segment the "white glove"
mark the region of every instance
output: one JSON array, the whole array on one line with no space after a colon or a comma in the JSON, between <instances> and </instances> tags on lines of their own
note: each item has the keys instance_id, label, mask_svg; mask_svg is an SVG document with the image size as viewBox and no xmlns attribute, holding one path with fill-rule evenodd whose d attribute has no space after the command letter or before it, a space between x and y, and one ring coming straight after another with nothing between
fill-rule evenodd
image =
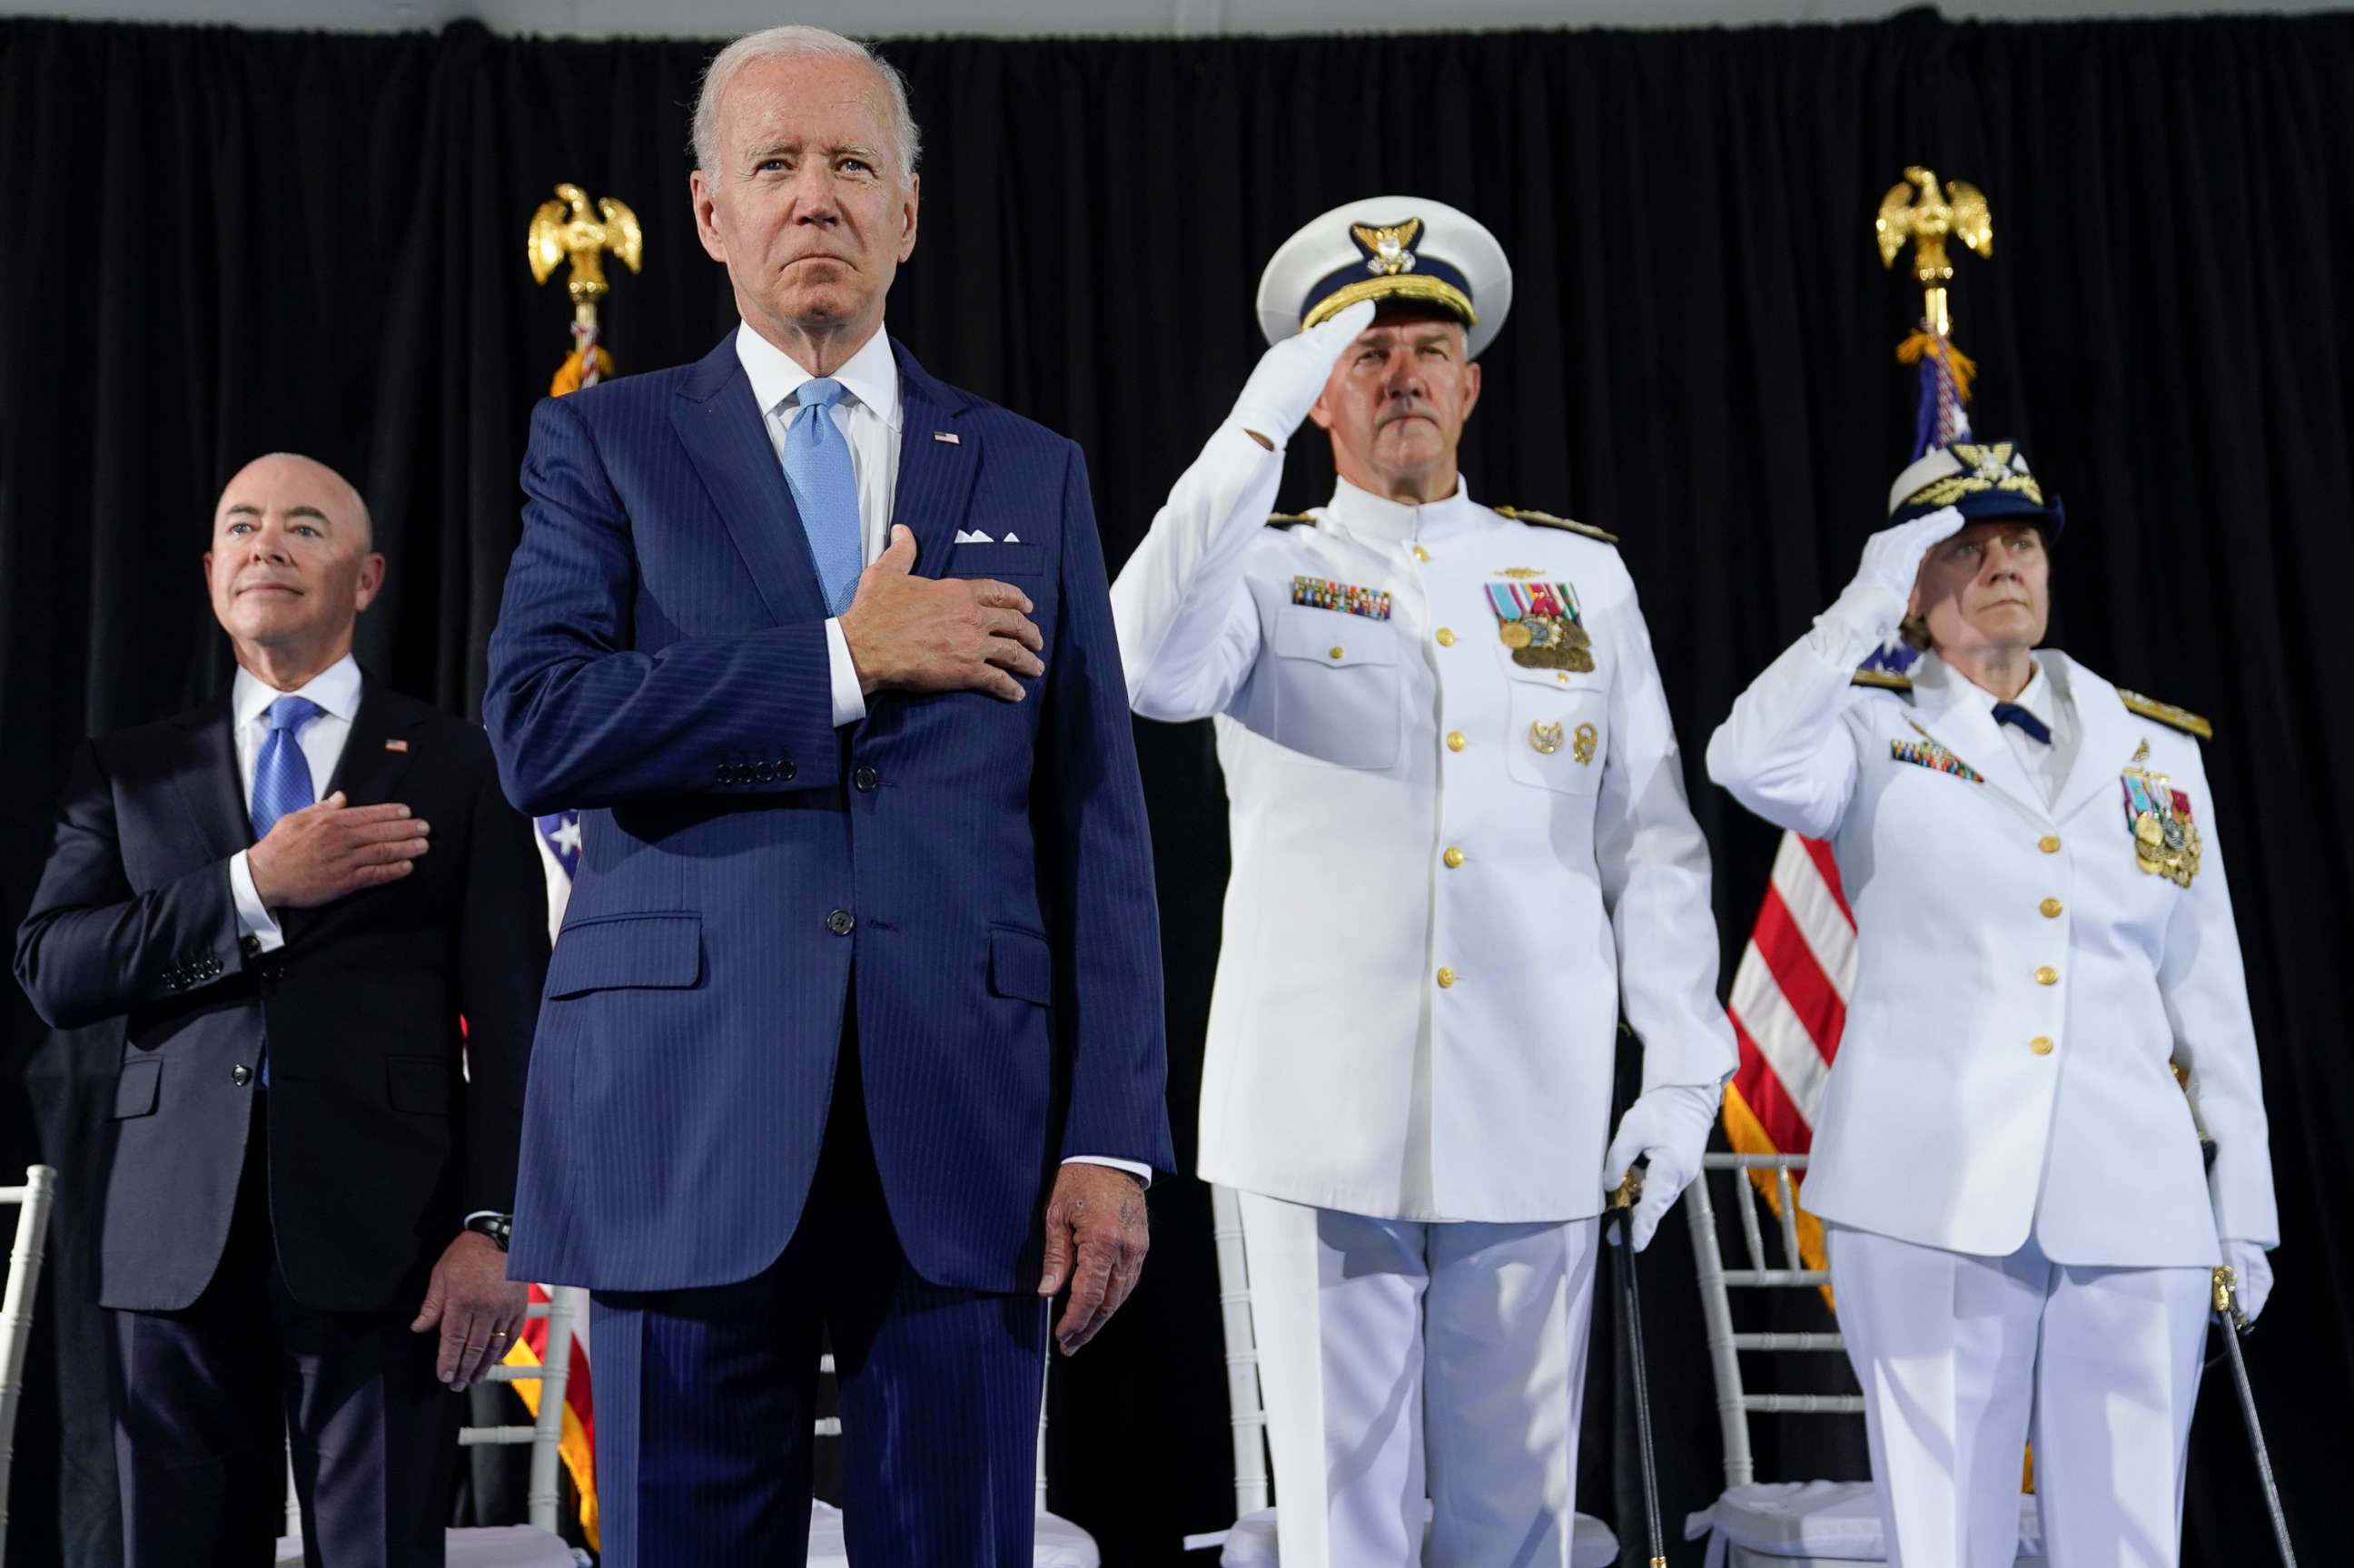
<instances>
[{"instance_id":1,"label":"white glove","mask_svg":"<svg viewBox=\"0 0 2354 1568\"><path fill-rule=\"evenodd\" d=\"M1616 1192L1638 1157L1649 1156L1641 1195L1633 1211L1630 1240L1637 1252L1646 1247L1659 1224L1686 1187L1701 1172L1702 1156L1723 1099L1719 1085L1672 1085L1656 1086L1640 1094L1623 1117L1606 1155L1603 1181L1605 1192Z\"/></svg>"},{"instance_id":2,"label":"white glove","mask_svg":"<svg viewBox=\"0 0 2354 1568\"><path fill-rule=\"evenodd\" d=\"M2264 1248L2252 1242L2225 1238L2221 1243L2222 1262L2235 1271L2234 1295L2241 1315L2253 1323L2268 1299L2274 1282L2273 1270Z\"/></svg>"},{"instance_id":3,"label":"white glove","mask_svg":"<svg viewBox=\"0 0 2354 1568\"><path fill-rule=\"evenodd\" d=\"M1831 608L1858 630L1883 637L1903 620L1922 564L1930 549L1959 531L1967 521L1957 509L1950 506L1873 534L1866 544L1857 575Z\"/></svg>"},{"instance_id":4,"label":"white glove","mask_svg":"<svg viewBox=\"0 0 2354 1568\"><path fill-rule=\"evenodd\" d=\"M1373 301L1360 301L1327 321L1271 345L1256 366L1234 406L1230 418L1239 427L1266 440L1275 450L1280 452L1323 390L1339 358L1352 340L1370 324L1376 311Z\"/></svg>"}]
</instances>

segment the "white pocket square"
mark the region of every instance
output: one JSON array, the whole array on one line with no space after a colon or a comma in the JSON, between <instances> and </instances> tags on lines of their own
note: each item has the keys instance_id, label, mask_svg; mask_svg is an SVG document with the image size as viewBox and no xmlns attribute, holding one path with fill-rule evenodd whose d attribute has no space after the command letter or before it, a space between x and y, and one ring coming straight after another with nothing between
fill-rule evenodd
<instances>
[{"instance_id":1,"label":"white pocket square","mask_svg":"<svg viewBox=\"0 0 2354 1568\"><path fill-rule=\"evenodd\" d=\"M1020 542L1016 535L1010 531L1004 537L1002 542L1007 543L1016 543Z\"/></svg>"},{"instance_id":2,"label":"white pocket square","mask_svg":"<svg viewBox=\"0 0 2354 1568\"><path fill-rule=\"evenodd\" d=\"M987 535L975 531L960 529L955 535L954 542L958 544L991 542Z\"/></svg>"}]
</instances>

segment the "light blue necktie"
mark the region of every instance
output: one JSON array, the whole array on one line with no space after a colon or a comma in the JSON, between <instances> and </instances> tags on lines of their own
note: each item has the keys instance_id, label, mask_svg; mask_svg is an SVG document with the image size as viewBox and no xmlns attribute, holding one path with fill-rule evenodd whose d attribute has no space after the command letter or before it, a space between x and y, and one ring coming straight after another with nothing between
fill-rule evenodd
<instances>
[{"instance_id":1,"label":"light blue necktie","mask_svg":"<svg viewBox=\"0 0 2354 1568\"><path fill-rule=\"evenodd\" d=\"M847 440L829 412L845 393L842 384L830 377L817 377L805 382L798 391L799 409L788 429L782 466L814 559L830 613L839 617L851 604L863 567L863 543L856 482Z\"/></svg>"},{"instance_id":2,"label":"light blue necktie","mask_svg":"<svg viewBox=\"0 0 2354 1568\"><path fill-rule=\"evenodd\" d=\"M250 818L256 842L266 836L281 817L315 803L315 789L310 764L298 741L301 729L323 711L318 705L301 695L285 695L274 700L266 712L269 731L257 759L251 795Z\"/></svg>"}]
</instances>

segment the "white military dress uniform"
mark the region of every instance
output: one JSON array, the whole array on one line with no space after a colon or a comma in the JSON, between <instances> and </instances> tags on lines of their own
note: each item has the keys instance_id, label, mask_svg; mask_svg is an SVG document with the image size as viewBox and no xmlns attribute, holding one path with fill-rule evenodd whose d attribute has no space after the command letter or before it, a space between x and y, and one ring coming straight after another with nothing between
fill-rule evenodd
<instances>
[{"instance_id":1,"label":"white military dress uniform","mask_svg":"<svg viewBox=\"0 0 2354 1568\"><path fill-rule=\"evenodd\" d=\"M2034 1426L2037 1489L2047 1552L2053 1564L2174 1563L2184 1446L2195 1396L2219 1235L2270 1247L2278 1238L2254 1040L2211 799L2188 716L2128 695L2065 654L2044 649L2017 705L2051 732L2048 743L1996 718L1994 697L1930 654L1904 690L1850 683L1903 609L1860 614L1854 588L1744 692L1708 749L1710 776L1768 821L1832 843L1858 931L1859 969L1815 1133L1803 1201L1826 1222L1838 1312L1861 1383L1893 1563L1913 1568L1988 1568L2013 1561L2020 1448ZM2204 1172L2195 1114L2218 1146L2211 1173Z\"/></svg>"},{"instance_id":2,"label":"white military dress uniform","mask_svg":"<svg viewBox=\"0 0 2354 1568\"><path fill-rule=\"evenodd\" d=\"M1293 526L1267 526L1284 459L1230 420L1181 481L1112 590L1133 707L1149 718L1213 718L1231 804L1233 863L1204 1074L1199 1174L1240 1191L1286 1568L1373 1568L1422 1562L1426 1485L1433 1564L1568 1563L1577 1427L1619 1013L1645 1042L1644 1085L1715 1087L1736 1060L1719 1001L1707 851L1686 801L1680 757L1634 586L1607 535L1512 520L1456 492L1416 507L1341 484L1329 507ZM1515 661L1500 618L1527 607L1573 613L1588 648L1575 662ZM1363 216L1383 221L1446 208L1384 198Z\"/></svg>"}]
</instances>

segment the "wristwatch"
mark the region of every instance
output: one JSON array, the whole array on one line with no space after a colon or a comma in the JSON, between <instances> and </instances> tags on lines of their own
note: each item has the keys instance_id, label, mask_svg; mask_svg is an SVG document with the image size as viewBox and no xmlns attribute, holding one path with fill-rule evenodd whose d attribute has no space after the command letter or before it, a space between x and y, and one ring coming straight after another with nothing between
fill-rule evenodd
<instances>
[{"instance_id":1,"label":"wristwatch","mask_svg":"<svg viewBox=\"0 0 2354 1568\"><path fill-rule=\"evenodd\" d=\"M464 1224L463 1229L487 1237L504 1253L508 1250L513 1230L513 1216L507 1213L485 1213L470 1217Z\"/></svg>"}]
</instances>

